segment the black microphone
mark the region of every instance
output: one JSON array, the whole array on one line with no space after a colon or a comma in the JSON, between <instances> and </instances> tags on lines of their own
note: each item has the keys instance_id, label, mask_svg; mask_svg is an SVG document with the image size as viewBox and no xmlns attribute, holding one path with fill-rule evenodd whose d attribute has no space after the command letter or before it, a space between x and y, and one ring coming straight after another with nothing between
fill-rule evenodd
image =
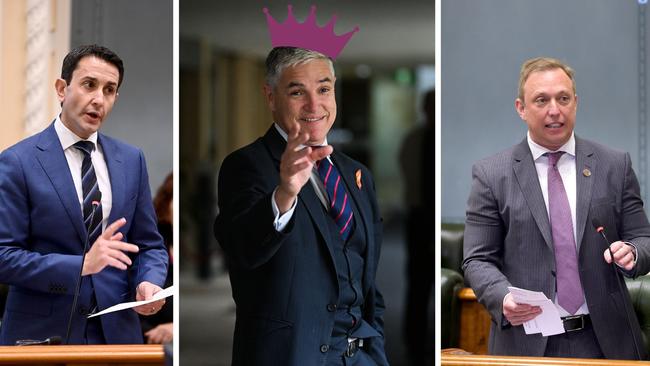
<instances>
[{"instance_id":1,"label":"black microphone","mask_svg":"<svg viewBox=\"0 0 650 366\"><path fill-rule=\"evenodd\" d=\"M624 302L628 302L628 297L626 296L621 283L624 279L620 278L621 275L617 268L611 248L611 242L606 236L604 227L597 218L592 218L592 224L594 228L603 238L606 244L610 255L612 268L616 277L616 281L618 284L619 291L623 297ZM628 311L625 311L627 322L634 341L635 350L637 354L638 359L641 360L641 352L640 354L637 338L633 329L631 320ZM630 308L634 309L633 308L632 304L628 304Z\"/></svg>"},{"instance_id":2,"label":"black microphone","mask_svg":"<svg viewBox=\"0 0 650 366\"><path fill-rule=\"evenodd\" d=\"M23 346L44 345L59 345L63 342L60 336L53 336L44 340L33 340L29 339L21 340L16 341L16 346Z\"/></svg>"},{"instance_id":3,"label":"black microphone","mask_svg":"<svg viewBox=\"0 0 650 366\"><path fill-rule=\"evenodd\" d=\"M609 251L610 257L612 260L612 264L614 264L614 258L613 254L611 250L611 242L606 236L604 227L601 223L597 218L593 218L592 220L592 224L595 230L602 236L605 241L607 245L607 250Z\"/></svg>"},{"instance_id":4,"label":"black microphone","mask_svg":"<svg viewBox=\"0 0 650 366\"><path fill-rule=\"evenodd\" d=\"M82 259L76 283L72 306L70 311L65 341L65 345L69 344L69 340L71 329L72 321L77 304L78 298L80 293L80 289L82 277L83 268L85 260L86 253L89 245L89 237L91 233L87 232L84 244L82 255ZM99 192L99 197L95 200L92 201L92 209L90 217L90 223L92 224L94 220L94 216L97 209L100 205L101 199L101 192Z\"/></svg>"},{"instance_id":5,"label":"black microphone","mask_svg":"<svg viewBox=\"0 0 650 366\"><path fill-rule=\"evenodd\" d=\"M82 254L82 261L79 270L79 274L76 283L76 288L74 293L73 302L70 312L65 340L65 344L68 344L70 335L72 321L79 295L83 268L86 252L87 251L90 233L87 233L84 244L84 248ZM23 339L15 341L15 345L19 346L40 345L56 345L61 344L61 336L53 336L44 340ZM93 222L95 213L101 202L101 192L98 192L99 196L97 200L92 200L92 209L90 217L90 222Z\"/></svg>"}]
</instances>

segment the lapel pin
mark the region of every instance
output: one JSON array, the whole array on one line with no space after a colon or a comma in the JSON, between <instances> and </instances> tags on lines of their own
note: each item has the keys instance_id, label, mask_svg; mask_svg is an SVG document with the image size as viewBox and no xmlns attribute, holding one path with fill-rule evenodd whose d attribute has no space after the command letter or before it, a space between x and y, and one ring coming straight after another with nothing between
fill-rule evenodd
<instances>
[{"instance_id":1,"label":"lapel pin","mask_svg":"<svg viewBox=\"0 0 650 366\"><path fill-rule=\"evenodd\" d=\"M360 169L359 169L355 171L356 184L359 189L363 188L362 187L362 182L361 177L362 179L362 174Z\"/></svg>"},{"instance_id":2,"label":"lapel pin","mask_svg":"<svg viewBox=\"0 0 650 366\"><path fill-rule=\"evenodd\" d=\"M591 171L587 168L585 168L582 172L585 177L590 177L591 175Z\"/></svg>"}]
</instances>

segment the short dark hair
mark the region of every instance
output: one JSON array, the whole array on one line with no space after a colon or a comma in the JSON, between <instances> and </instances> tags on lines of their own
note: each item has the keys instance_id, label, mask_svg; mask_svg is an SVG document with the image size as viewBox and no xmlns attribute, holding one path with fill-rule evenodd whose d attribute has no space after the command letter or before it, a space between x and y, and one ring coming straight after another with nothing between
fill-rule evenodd
<instances>
[{"instance_id":1,"label":"short dark hair","mask_svg":"<svg viewBox=\"0 0 650 366\"><path fill-rule=\"evenodd\" d=\"M72 75L78 64L81 59L87 56L95 56L115 66L119 72L118 89L122 82L124 74L123 62L120 57L108 48L94 44L90 45L82 45L75 48L66 55L63 61L61 73L61 78L65 80L69 85L72 79Z\"/></svg>"}]
</instances>

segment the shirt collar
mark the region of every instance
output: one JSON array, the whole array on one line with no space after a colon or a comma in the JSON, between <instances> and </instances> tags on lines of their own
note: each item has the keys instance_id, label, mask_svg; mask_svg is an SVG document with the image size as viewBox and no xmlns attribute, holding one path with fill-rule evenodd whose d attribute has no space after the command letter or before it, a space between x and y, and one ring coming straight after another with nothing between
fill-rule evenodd
<instances>
[{"instance_id":1,"label":"shirt collar","mask_svg":"<svg viewBox=\"0 0 650 366\"><path fill-rule=\"evenodd\" d=\"M279 124L275 123L274 124L274 125L277 131L278 131L285 141L289 140L288 139L288 134L281 128ZM326 137L323 143L315 146L326 146L328 145L327 141L327 137ZM302 144L298 147L301 149L307 146Z\"/></svg>"},{"instance_id":2,"label":"shirt collar","mask_svg":"<svg viewBox=\"0 0 650 366\"><path fill-rule=\"evenodd\" d=\"M55 130L59 138L62 147L64 151L74 144L79 141L84 141L83 139L78 136L67 127L63 123L60 118L60 115L57 115L54 125ZM85 141L90 141L94 143L96 149L97 147L98 132L92 133L87 140L86 138Z\"/></svg>"},{"instance_id":3,"label":"shirt collar","mask_svg":"<svg viewBox=\"0 0 650 366\"><path fill-rule=\"evenodd\" d=\"M527 141L533 157L534 161L543 155L548 152L554 152L534 142L531 137L529 130L527 136ZM563 145L555 151L563 151L568 154L575 157L575 136L573 131L569 140Z\"/></svg>"}]
</instances>

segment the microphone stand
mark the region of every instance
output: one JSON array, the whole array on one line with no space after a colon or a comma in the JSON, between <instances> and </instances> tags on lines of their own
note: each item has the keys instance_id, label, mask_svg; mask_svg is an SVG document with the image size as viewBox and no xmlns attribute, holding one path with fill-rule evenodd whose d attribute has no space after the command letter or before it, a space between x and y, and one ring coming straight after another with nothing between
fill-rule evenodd
<instances>
[{"instance_id":1,"label":"microphone stand","mask_svg":"<svg viewBox=\"0 0 650 366\"><path fill-rule=\"evenodd\" d=\"M611 266L614 272L616 280L618 284L619 291L623 298L624 304L628 302L629 293L627 291L627 287L623 292L623 287L621 282L625 282L621 274L618 269L612 252L610 247L611 245L609 240L606 236L605 232L604 227L600 225L596 222L592 222L597 231L603 238L607 244L607 248L609 252L611 260ZM633 328L629 313L626 309L624 312L625 313L629 328L632 335L636 353L637 354L638 360L642 360L640 351L638 341ZM629 303L629 307L634 310L633 304ZM625 296L627 292L628 296Z\"/></svg>"},{"instance_id":2,"label":"microphone stand","mask_svg":"<svg viewBox=\"0 0 650 366\"><path fill-rule=\"evenodd\" d=\"M69 344L69 339L71 330L71 326L80 291L83 269L87 248L88 250L90 232L88 232L84 242L84 246L82 254L82 258L76 283L72 306L70 312L67 328L65 342L66 345ZM93 210L92 208L90 219L90 223L92 224L96 210L100 206L99 201L93 201L92 204Z\"/></svg>"}]
</instances>

